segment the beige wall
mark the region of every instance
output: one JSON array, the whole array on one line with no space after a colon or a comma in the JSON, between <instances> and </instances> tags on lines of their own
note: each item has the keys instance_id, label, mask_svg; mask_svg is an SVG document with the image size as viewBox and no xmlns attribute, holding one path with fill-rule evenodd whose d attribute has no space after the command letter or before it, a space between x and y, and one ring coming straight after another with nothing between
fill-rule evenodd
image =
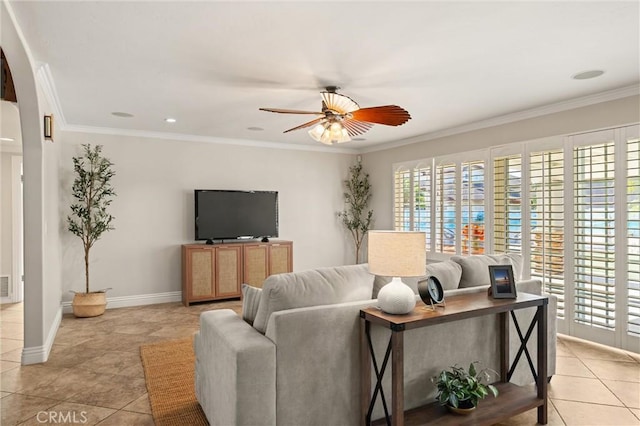
<instances>
[{"instance_id":1,"label":"beige wall","mask_svg":"<svg viewBox=\"0 0 640 426\"><path fill-rule=\"evenodd\" d=\"M369 173L373 190L371 205L375 212L376 220L375 229L391 229L393 225L392 208L393 204L392 165L395 163L487 148L495 146L553 136L573 134L640 122L640 96L632 96L616 100L492 127L416 143L386 150L363 154L363 163L365 170Z\"/></svg>"},{"instance_id":2,"label":"beige wall","mask_svg":"<svg viewBox=\"0 0 640 426\"><path fill-rule=\"evenodd\" d=\"M93 290L112 286L109 297L128 296L181 291L181 244L194 243L193 189L275 190L279 192L279 238L294 241L294 271L353 262L351 249L336 214L343 208L342 185L354 156L349 154L339 154L133 137L66 132L62 136L63 153L60 168L60 215L63 220L69 213L70 189L73 178L71 157L79 154L81 143L103 144L103 154L114 163L114 185L117 195L112 205L112 213L115 217L115 230L105 234L92 250L91 270ZM69 233L63 223L63 253L62 257L63 299L70 299L67 290L82 290L84 281L81 240Z\"/></svg>"}]
</instances>

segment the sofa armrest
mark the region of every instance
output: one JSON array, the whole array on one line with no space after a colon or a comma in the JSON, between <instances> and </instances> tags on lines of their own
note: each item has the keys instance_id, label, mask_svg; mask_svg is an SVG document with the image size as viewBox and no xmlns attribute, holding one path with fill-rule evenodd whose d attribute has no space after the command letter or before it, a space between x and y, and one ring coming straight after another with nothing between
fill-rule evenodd
<instances>
[{"instance_id":1,"label":"sofa armrest","mask_svg":"<svg viewBox=\"0 0 640 426\"><path fill-rule=\"evenodd\" d=\"M194 346L196 360L195 375L196 395L211 425L276 425L275 409L276 393L276 349L273 342L257 331L230 309L203 312L200 317L200 331L195 335Z\"/></svg>"}]
</instances>

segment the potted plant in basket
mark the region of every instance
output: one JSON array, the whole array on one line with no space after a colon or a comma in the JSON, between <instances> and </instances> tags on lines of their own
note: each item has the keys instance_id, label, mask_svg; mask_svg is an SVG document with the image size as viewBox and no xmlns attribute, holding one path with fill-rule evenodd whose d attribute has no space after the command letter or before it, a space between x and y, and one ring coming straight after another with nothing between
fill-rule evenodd
<instances>
[{"instance_id":1,"label":"potted plant in basket","mask_svg":"<svg viewBox=\"0 0 640 426\"><path fill-rule=\"evenodd\" d=\"M479 400L483 399L491 393L495 398L499 394L496 387L490 384L484 384L483 381L489 381L489 372L497 373L491 369L476 370L475 363L471 363L467 372L464 368L455 365L449 370L444 370L438 375L432 378L432 381L436 383L437 389L437 394L436 398L441 405L445 405L452 411L459 414L468 414L476 408Z\"/></svg>"},{"instance_id":2,"label":"potted plant in basket","mask_svg":"<svg viewBox=\"0 0 640 426\"><path fill-rule=\"evenodd\" d=\"M84 251L85 279L85 292L76 292L72 303L74 315L78 317L92 317L102 315L106 307L106 289L90 292L89 281L89 257L90 251L96 241L100 239L103 233L113 229L112 222L114 218L106 211L116 193L110 183L115 173L112 168L112 162L102 156L102 145L93 147L89 144L83 144L83 156L73 157L75 178L72 188L74 203L70 206L72 214L67 217L68 230L82 240Z\"/></svg>"}]
</instances>

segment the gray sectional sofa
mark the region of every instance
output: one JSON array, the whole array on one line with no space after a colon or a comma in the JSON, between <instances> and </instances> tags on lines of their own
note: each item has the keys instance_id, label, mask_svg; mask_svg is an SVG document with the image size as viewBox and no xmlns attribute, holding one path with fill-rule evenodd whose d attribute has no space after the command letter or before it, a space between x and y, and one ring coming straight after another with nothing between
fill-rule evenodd
<instances>
[{"instance_id":1,"label":"gray sectional sofa","mask_svg":"<svg viewBox=\"0 0 640 426\"><path fill-rule=\"evenodd\" d=\"M370 275L366 265L354 265L275 275L265 281L262 290L244 287L243 318L228 309L203 312L194 342L196 358L195 381L197 397L211 425L357 425L360 421L359 310L376 304L375 295L389 278ZM495 370L499 369L497 315L490 315L405 332L404 374L405 410L434 401L435 388L430 379L443 369L455 364L467 366L473 360ZM427 274L437 276L445 289L445 297L468 292L486 292L489 285L488 264L512 264L516 281L520 278L521 261L517 255L455 257L448 261L427 265ZM555 373L556 335L556 299L550 295L548 311L548 375ZM389 337L388 330L373 326L372 337L377 356L382 356ZM526 360L522 360L510 381L523 385L533 382ZM541 294L541 283L537 280L517 281L517 292ZM518 311L519 323L525 328L534 314L534 308ZM510 352L513 359L520 343L511 324ZM528 345L535 364L536 340L534 332ZM391 395L389 371L383 383L386 395ZM418 278L404 281L417 293ZM374 419L383 417L379 400L373 414ZM417 309L425 306L416 294Z\"/></svg>"}]
</instances>

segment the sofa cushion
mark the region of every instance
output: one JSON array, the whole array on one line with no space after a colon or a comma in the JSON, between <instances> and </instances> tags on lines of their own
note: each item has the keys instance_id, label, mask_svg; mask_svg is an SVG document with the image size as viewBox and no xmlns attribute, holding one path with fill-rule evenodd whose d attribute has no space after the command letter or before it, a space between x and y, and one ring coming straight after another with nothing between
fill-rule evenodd
<instances>
[{"instance_id":1,"label":"sofa cushion","mask_svg":"<svg viewBox=\"0 0 640 426\"><path fill-rule=\"evenodd\" d=\"M255 287L249 285L249 284L244 283L241 285L242 297L242 318L248 323L252 325L255 319L259 305L262 289Z\"/></svg>"},{"instance_id":2,"label":"sofa cushion","mask_svg":"<svg viewBox=\"0 0 640 426\"><path fill-rule=\"evenodd\" d=\"M449 260L450 261L446 261L427 264L426 269L426 276L435 276L441 284L444 290L452 290L458 288L462 274L462 268L460 264Z\"/></svg>"},{"instance_id":3,"label":"sofa cushion","mask_svg":"<svg viewBox=\"0 0 640 426\"><path fill-rule=\"evenodd\" d=\"M453 256L449 259L459 264L462 268L462 275L460 281L460 288L480 286L490 286L489 265L512 265L514 270L514 280L519 281L521 277L522 263L520 254L496 254L494 255Z\"/></svg>"},{"instance_id":4,"label":"sofa cushion","mask_svg":"<svg viewBox=\"0 0 640 426\"><path fill-rule=\"evenodd\" d=\"M290 309L371 299L374 276L368 272L368 264L322 268L300 272L272 275L265 280L256 317L253 325L255 329L263 333L265 332L269 318L273 312Z\"/></svg>"}]
</instances>

